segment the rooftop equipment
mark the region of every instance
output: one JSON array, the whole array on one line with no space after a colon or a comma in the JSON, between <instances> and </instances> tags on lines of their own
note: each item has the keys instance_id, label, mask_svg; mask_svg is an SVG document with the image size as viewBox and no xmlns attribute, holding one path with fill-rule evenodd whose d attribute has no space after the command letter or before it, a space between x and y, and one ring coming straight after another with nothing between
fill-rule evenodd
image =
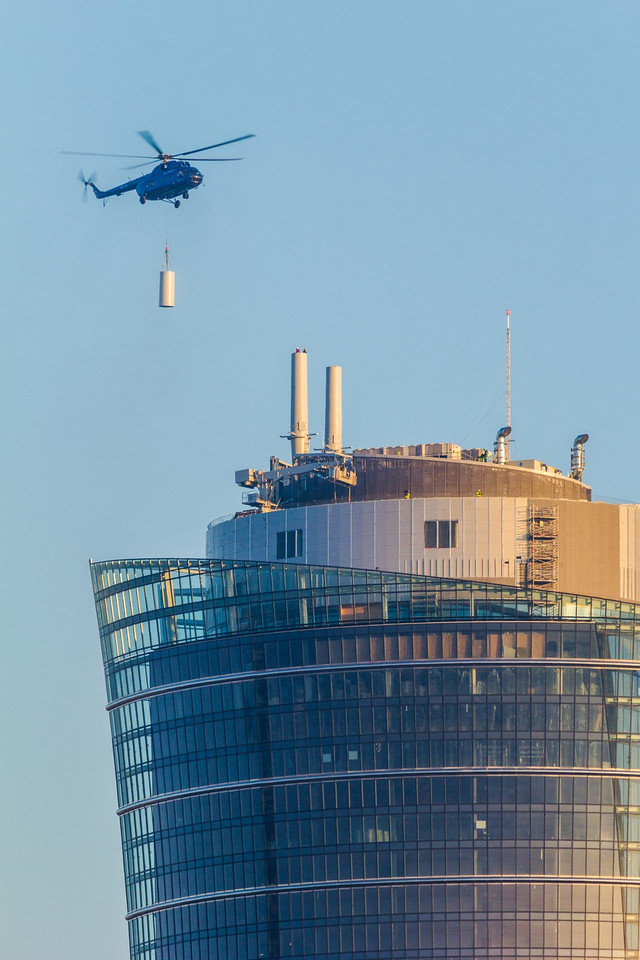
<instances>
[{"instance_id":1,"label":"rooftop equipment","mask_svg":"<svg viewBox=\"0 0 640 960\"><path fill-rule=\"evenodd\" d=\"M585 466L584 445L589 439L589 434L583 434L576 437L573 445L571 449L571 471L570 476L578 481L582 481Z\"/></svg>"},{"instance_id":2,"label":"rooftop equipment","mask_svg":"<svg viewBox=\"0 0 640 960\"><path fill-rule=\"evenodd\" d=\"M291 442L292 454L293 459L309 452L308 394L307 354L306 349L301 352L298 347L291 357L291 430L288 438Z\"/></svg>"},{"instance_id":3,"label":"rooftop equipment","mask_svg":"<svg viewBox=\"0 0 640 960\"><path fill-rule=\"evenodd\" d=\"M509 460L508 442L507 438L511 435L511 426L504 426L498 431L494 445L494 463L501 464L506 464Z\"/></svg>"},{"instance_id":4,"label":"rooftop equipment","mask_svg":"<svg viewBox=\"0 0 640 960\"><path fill-rule=\"evenodd\" d=\"M325 424L325 443L324 448L325 452L342 453L342 368L338 366L327 366L326 371L326 401Z\"/></svg>"},{"instance_id":5,"label":"rooftop equipment","mask_svg":"<svg viewBox=\"0 0 640 960\"><path fill-rule=\"evenodd\" d=\"M254 492L244 495L243 504L262 512L279 508L284 490L306 479L321 478L331 483L352 486L357 482L352 456L342 452L342 367L332 366L327 368L326 423L326 440L322 451L309 452L310 438L308 420L307 353L298 348L291 356L291 432L284 437L291 441L293 463L289 464L276 457L271 457L270 471L257 470L252 468L236 471L236 483L244 487L253 488Z\"/></svg>"}]
</instances>

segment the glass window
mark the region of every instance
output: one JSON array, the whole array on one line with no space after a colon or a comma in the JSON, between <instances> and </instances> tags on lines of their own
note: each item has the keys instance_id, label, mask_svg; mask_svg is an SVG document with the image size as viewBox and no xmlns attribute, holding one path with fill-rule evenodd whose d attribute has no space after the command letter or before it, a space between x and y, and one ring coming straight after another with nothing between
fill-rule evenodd
<instances>
[{"instance_id":1,"label":"glass window","mask_svg":"<svg viewBox=\"0 0 640 960\"><path fill-rule=\"evenodd\" d=\"M436 548L456 548L458 545L458 520L441 520L437 521L425 521L425 548L429 549Z\"/></svg>"},{"instance_id":2,"label":"glass window","mask_svg":"<svg viewBox=\"0 0 640 960\"><path fill-rule=\"evenodd\" d=\"M436 548L438 544L438 525L436 521L425 521L425 548Z\"/></svg>"},{"instance_id":3,"label":"glass window","mask_svg":"<svg viewBox=\"0 0 640 960\"><path fill-rule=\"evenodd\" d=\"M297 529L289 531L279 531L276 535L276 559L280 560L303 557L303 529Z\"/></svg>"}]
</instances>

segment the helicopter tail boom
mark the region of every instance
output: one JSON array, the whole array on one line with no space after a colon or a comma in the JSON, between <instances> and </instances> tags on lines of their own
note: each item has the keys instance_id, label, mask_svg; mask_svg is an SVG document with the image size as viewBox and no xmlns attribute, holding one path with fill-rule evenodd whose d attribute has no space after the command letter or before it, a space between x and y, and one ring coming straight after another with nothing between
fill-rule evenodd
<instances>
[{"instance_id":1,"label":"helicopter tail boom","mask_svg":"<svg viewBox=\"0 0 640 960\"><path fill-rule=\"evenodd\" d=\"M92 181L86 181L86 185L91 187L97 199L104 199L115 196L118 196L128 191L135 190L137 185L141 178L137 178L105 191L100 190Z\"/></svg>"}]
</instances>

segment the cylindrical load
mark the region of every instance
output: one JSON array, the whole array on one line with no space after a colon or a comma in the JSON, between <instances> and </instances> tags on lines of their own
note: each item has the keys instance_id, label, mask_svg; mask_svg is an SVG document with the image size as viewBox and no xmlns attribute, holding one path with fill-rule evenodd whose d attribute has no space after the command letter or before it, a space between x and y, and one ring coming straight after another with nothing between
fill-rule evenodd
<instances>
[{"instance_id":1,"label":"cylindrical load","mask_svg":"<svg viewBox=\"0 0 640 960\"><path fill-rule=\"evenodd\" d=\"M330 452L342 453L342 368L338 366L327 366L326 371L326 397L325 420L325 449Z\"/></svg>"},{"instance_id":2,"label":"cylindrical load","mask_svg":"<svg viewBox=\"0 0 640 960\"><path fill-rule=\"evenodd\" d=\"M307 353L298 349L292 354L291 373L291 429L290 433L293 457L309 452L307 358Z\"/></svg>"},{"instance_id":3,"label":"cylindrical load","mask_svg":"<svg viewBox=\"0 0 640 960\"><path fill-rule=\"evenodd\" d=\"M175 272L167 269L160 272L159 303L159 307L175 307Z\"/></svg>"}]
</instances>

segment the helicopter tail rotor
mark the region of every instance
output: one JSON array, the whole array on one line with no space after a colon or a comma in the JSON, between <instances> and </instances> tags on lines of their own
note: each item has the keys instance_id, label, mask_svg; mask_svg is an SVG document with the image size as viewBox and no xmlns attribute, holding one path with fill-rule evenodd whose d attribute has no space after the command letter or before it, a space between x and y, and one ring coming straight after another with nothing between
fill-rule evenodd
<instances>
[{"instance_id":1,"label":"helicopter tail rotor","mask_svg":"<svg viewBox=\"0 0 640 960\"><path fill-rule=\"evenodd\" d=\"M84 190L81 199L81 201L86 203L88 198L87 191L88 186L93 186L93 182L97 174L94 172L88 177L90 178L85 178L83 170L80 170L78 174L78 180L84 184Z\"/></svg>"}]
</instances>

